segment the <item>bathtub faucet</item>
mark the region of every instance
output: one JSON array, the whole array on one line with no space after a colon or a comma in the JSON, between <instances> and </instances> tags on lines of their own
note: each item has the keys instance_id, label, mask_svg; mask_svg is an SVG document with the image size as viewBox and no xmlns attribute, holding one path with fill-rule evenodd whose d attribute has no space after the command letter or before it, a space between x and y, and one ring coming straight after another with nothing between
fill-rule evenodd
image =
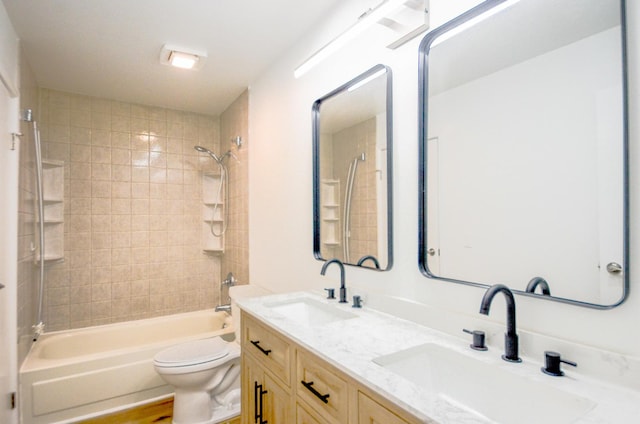
<instances>
[{"instance_id":1,"label":"bathtub faucet","mask_svg":"<svg viewBox=\"0 0 640 424\"><path fill-rule=\"evenodd\" d=\"M225 304L221 305L217 305L215 308L215 312L219 312L222 311L230 313L231 309L231 305L229 304Z\"/></svg>"},{"instance_id":2,"label":"bathtub faucet","mask_svg":"<svg viewBox=\"0 0 640 424\"><path fill-rule=\"evenodd\" d=\"M222 300L223 289L226 285L228 294L228 288L235 285L237 282L231 271L227 275L226 279L221 282L220 289L220 303ZM231 300L229 296L227 296L227 303L223 304L221 303L214 308L216 312L224 311L230 313L231 311Z\"/></svg>"}]
</instances>

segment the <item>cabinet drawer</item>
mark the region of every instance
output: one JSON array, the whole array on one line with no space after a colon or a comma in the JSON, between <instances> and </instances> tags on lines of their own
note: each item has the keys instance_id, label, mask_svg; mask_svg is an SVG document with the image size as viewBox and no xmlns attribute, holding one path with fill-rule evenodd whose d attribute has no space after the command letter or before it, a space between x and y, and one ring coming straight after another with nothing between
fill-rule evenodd
<instances>
[{"instance_id":1,"label":"cabinet drawer","mask_svg":"<svg viewBox=\"0 0 640 424\"><path fill-rule=\"evenodd\" d=\"M243 314L241 319L242 323L242 348L244 352L248 352L276 377L279 379L288 387L290 386L290 358L291 346L285 339L272 330L258 322L247 314Z\"/></svg>"},{"instance_id":2,"label":"cabinet drawer","mask_svg":"<svg viewBox=\"0 0 640 424\"><path fill-rule=\"evenodd\" d=\"M358 424L409 424L409 422L400 417L393 412L369 397L361 392L358 392Z\"/></svg>"},{"instance_id":3,"label":"cabinet drawer","mask_svg":"<svg viewBox=\"0 0 640 424\"><path fill-rule=\"evenodd\" d=\"M323 361L317 359L313 356L301 350L298 350L296 364L296 391L299 398L303 400L315 411L324 418L333 423L347 423L348 415L348 385L346 381L339 377L335 371Z\"/></svg>"}]
</instances>

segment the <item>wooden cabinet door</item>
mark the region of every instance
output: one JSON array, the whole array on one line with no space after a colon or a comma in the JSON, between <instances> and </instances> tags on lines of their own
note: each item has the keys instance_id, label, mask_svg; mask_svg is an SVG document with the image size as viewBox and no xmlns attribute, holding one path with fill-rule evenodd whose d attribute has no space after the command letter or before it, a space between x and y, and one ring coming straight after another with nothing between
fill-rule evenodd
<instances>
[{"instance_id":1,"label":"wooden cabinet door","mask_svg":"<svg viewBox=\"0 0 640 424\"><path fill-rule=\"evenodd\" d=\"M262 403L262 407L264 419L269 424L293 424L295 419L293 400L289 392L281 387L278 383L267 374L264 374L264 387L266 391L263 397Z\"/></svg>"},{"instance_id":2,"label":"wooden cabinet door","mask_svg":"<svg viewBox=\"0 0 640 424\"><path fill-rule=\"evenodd\" d=\"M367 396L362 393L358 393L358 424L408 424L408 422Z\"/></svg>"},{"instance_id":3,"label":"wooden cabinet door","mask_svg":"<svg viewBox=\"0 0 640 424\"><path fill-rule=\"evenodd\" d=\"M268 374L264 370L261 365L248 355L243 355L242 364L242 404L241 408L242 412L242 424L260 424L260 422L270 424L293 424L295 418L292 398L288 390L285 389Z\"/></svg>"},{"instance_id":4,"label":"wooden cabinet door","mask_svg":"<svg viewBox=\"0 0 640 424\"><path fill-rule=\"evenodd\" d=\"M241 387L241 412L242 424L255 424L256 420L257 408L259 408L258 401L256 397L257 391L257 385L263 385L263 371L251 358L246 355L242 355L242 362Z\"/></svg>"},{"instance_id":5,"label":"wooden cabinet door","mask_svg":"<svg viewBox=\"0 0 640 424\"><path fill-rule=\"evenodd\" d=\"M296 406L296 424L326 424L326 422L317 416L315 412L309 411L299 403Z\"/></svg>"}]
</instances>

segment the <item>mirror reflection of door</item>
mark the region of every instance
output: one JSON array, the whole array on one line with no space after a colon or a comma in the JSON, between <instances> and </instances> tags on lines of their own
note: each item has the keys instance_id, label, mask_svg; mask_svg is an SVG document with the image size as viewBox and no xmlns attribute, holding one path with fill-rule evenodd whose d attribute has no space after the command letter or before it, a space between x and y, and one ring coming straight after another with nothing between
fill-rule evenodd
<instances>
[{"instance_id":1,"label":"mirror reflection of door","mask_svg":"<svg viewBox=\"0 0 640 424\"><path fill-rule=\"evenodd\" d=\"M617 0L590 2L575 0L522 0L499 3L500 11L460 31L455 28L429 41L422 70L428 95L421 101L427 127L422 142L426 157L425 239L423 269L431 276L457 282L490 285L500 283L523 292L532 278L541 276L550 284L552 296L595 306L614 305L624 299L628 282L624 272L627 240L625 217L626 188L625 81L621 3Z\"/></svg>"}]
</instances>

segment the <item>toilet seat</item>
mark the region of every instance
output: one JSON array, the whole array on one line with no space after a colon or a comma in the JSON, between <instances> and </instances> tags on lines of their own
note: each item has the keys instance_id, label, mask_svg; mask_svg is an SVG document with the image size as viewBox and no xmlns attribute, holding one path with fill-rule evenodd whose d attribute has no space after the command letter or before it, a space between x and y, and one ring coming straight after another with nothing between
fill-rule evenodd
<instances>
[{"instance_id":1,"label":"toilet seat","mask_svg":"<svg viewBox=\"0 0 640 424\"><path fill-rule=\"evenodd\" d=\"M185 342L159 352L154 358L154 365L163 368L172 368L189 367L207 364L214 365L213 363L229 356L230 352L230 348L229 343L218 337Z\"/></svg>"}]
</instances>

